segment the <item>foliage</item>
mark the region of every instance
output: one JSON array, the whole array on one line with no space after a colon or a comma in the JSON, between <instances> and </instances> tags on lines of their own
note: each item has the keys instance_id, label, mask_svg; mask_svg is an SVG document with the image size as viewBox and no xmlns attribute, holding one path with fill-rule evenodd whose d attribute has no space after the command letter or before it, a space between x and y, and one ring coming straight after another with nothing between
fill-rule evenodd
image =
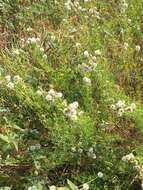
<instances>
[{"instance_id":1,"label":"foliage","mask_svg":"<svg viewBox=\"0 0 143 190\"><path fill-rule=\"evenodd\" d=\"M143 188L143 175L142 134L143 130L142 81L142 48L142 12L143 2L139 0L101 0L77 0L73 1L67 0L15 0L0 1L0 23L1 27L0 42L0 137L0 190L89 190L134 190Z\"/></svg>"}]
</instances>

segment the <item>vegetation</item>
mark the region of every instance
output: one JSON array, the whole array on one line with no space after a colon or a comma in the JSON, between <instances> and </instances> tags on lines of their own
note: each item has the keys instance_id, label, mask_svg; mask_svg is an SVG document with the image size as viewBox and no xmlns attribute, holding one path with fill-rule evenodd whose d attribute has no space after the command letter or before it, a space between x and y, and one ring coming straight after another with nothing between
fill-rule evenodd
<instances>
[{"instance_id":1,"label":"vegetation","mask_svg":"<svg viewBox=\"0 0 143 190\"><path fill-rule=\"evenodd\" d=\"M143 0L137 0L16 0L1 0L0 5L0 26L1 30L0 37L0 190L104 190L143 190L143 107L142 103L143 99L143 59L142 55L143 45L143 25L142 21L143 15Z\"/></svg>"}]
</instances>

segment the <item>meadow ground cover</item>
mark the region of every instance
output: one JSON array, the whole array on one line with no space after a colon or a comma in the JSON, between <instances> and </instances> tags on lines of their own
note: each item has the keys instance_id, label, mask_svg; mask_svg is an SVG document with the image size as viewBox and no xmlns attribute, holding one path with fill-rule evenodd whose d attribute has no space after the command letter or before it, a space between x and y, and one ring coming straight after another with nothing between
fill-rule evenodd
<instances>
[{"instance_id":1,"label":"meadow ground cover","mask_svg":"<svg viewBox=\"0 0 143 190\"><path fill-rule=\"evenodd\" d=\"M0 124L0 190L99 190L143 190L143 65L143 0L0 0Z\"/></svg>"}]
</instances>

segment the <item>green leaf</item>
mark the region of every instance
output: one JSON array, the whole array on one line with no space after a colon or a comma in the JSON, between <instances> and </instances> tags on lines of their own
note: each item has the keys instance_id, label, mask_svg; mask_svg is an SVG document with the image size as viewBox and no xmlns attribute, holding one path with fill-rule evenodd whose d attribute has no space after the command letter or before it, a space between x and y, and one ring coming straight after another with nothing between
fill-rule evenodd
<instances>
[{"instance_id":1,"label":"green leaf","mask_svg":"<svg viewBox=\"0 0 143 190\"><path fill-rule=\"evenodd\" d=\"M17 152L18 150L18 143L14 141L13 140L13 144L16 150Z\"/></svg>"},{"instance_id":2,"label":"green leaf","mask_svg":"<svg viewBox=\"0 0 143 190\"><path fill-rule=\"evenodd\" d=\"M3 136L5 135L0 134L0 139L8 143L10 142L8 136Z\"/></svg>"}]
</instances>

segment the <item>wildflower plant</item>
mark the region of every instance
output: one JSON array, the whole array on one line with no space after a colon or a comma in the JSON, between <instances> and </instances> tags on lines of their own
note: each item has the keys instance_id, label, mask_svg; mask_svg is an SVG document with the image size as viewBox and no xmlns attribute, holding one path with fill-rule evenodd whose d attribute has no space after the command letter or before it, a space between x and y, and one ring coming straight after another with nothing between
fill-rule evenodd
<instances>
[{"instance_id":1,"label":"wildflower plant","mask_svg":"<svg viewBox=\"0 0 143 190\"><path fill-rule=\"evenodd\" d=\"M141 20L143 3L139 0L121 0L117 2L113 0L108 2L87 0L66 0L36 1L4 0L0 5L0 20L2 31L0 35L0 137L0 189L13 190L86 190L103 189L107 190L118 189L124 190L137 189L143 189L142 134L143 115L142 96L142 24Z\"/></svg>"}]
</instances>

